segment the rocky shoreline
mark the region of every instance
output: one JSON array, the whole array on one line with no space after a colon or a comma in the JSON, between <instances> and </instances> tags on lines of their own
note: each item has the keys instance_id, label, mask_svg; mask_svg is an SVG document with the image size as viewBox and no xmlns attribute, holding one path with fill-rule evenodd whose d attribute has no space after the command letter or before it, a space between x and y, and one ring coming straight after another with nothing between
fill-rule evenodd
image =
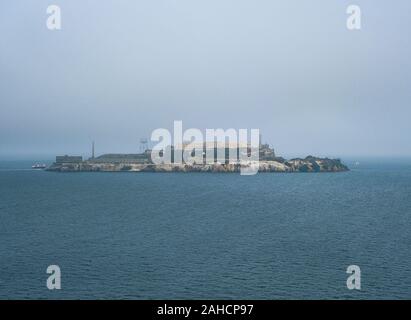
<instances>
[{"instance_id":1,"label":"rocky shoreline","mask_svg":"<svg viewBox=\"0 0 411 320\"><path fill-rule=\"evenodd\" d=\"M200 172L223 173L239 172L241 167L239 164L222 164L218 163L210 164L167 164L139 163L125 163L103 162L89 160L76 163L54 163L46 169L47 171L64 172ZM281 158L276 158L273 160L259 160L259 172L282 172L286 173L297 172L343 172L350 169L338 159L319 158L317 157L309 156L305 158L296 158L288 160Z\"/></svg>"}]
</instances>

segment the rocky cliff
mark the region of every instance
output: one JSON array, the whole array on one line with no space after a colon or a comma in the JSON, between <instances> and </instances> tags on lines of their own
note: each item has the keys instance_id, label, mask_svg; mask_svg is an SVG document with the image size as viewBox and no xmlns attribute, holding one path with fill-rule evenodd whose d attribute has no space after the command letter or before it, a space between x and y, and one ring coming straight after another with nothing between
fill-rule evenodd
<instances>
[{"instance_id":1,"label":"rocky cliff","mask_svg":"<svg viewBox=\"0 0 411 320\"><path fill-rule=\"evenodd\" d=\"M159 165L147 163L148 164L128 163L105 163L89 161L85 161L77 163L66 163L54 164L47 168L48 171L67 172L133 172L208 172L219 173L240 172L240 164L195 164L191 165L187 164L163 164ZM303 159L298 158L287 160L280 158L275 158L275 160L263 161L259 161L259 172L340 172L350 170L338 159L319 158L317 157L309 156Z\"/></svg>"}]
</instances>

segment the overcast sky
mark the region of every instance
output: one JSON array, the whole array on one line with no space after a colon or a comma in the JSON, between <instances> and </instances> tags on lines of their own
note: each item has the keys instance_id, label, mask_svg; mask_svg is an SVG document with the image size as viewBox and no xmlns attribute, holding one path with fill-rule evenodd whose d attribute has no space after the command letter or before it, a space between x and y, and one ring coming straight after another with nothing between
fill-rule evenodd
<instances>
[{"instance_id":1,"label":"overcast sky","mask_svg":"<svg viewBox=\"0 0 411 320\"><path fill-rule=\"evenodd\" d=\"M155 128L171 128L174 120L182 120L184 128L260 128L264 141L272 144L279 155L360 156L411 156L411 150L411 36L411 1L401 1L255 0L96 0L0 1L0 157L65 154L90 154L91 140L96 140L96 153L115 152L139 152L139 138L148 137ZM346 27L346 7L354 3L362 8L362 31L349 31ZM62 31L49 31L46 26L46 7L51 4L60 5L62 12Z\"/></svg>"}]
</instances>

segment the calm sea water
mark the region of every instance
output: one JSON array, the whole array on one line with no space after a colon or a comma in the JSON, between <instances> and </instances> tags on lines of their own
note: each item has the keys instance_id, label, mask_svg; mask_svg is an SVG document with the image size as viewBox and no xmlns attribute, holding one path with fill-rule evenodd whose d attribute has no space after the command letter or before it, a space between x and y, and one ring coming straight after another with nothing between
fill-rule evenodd
<instances>
[{"instance_id":1,"label":"calm sea water","mask_svg":"<svg viewBox=\"0 0 411 320\"><path fill-rule=\"evenodd\" d=\"M263 299L326 298L330 299L411 298L411 162L382 163L362 163L347 173L295 174L259 174L249 177L232 174L211 174L55 173L29 170L31 162L0 162L0 298L51 298L56 299L125 298L148 299L179 298ZM362 291L351 291L346 288L346 267L353 264L360 265L362 273ZM62 290L49 291L46 286L46 267L52 264L60 265L62 273Z\"/></svg>"}]
</instances>

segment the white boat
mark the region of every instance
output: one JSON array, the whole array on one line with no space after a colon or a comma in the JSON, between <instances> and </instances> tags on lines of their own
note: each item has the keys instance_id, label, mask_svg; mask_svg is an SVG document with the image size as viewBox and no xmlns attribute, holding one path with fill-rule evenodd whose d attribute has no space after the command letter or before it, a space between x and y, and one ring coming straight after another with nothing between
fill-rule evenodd
<instances>
[{"instance_id":1,"label":"white boat","mask_svg":"<svg viewBox=\"0 0 411 320\"><path fill-rule=\"evenodd\" d=\"M47 166L44 164L34 164L33 166L32 164L32 169L45 169Z\"/></svg>"}]
</instances>

